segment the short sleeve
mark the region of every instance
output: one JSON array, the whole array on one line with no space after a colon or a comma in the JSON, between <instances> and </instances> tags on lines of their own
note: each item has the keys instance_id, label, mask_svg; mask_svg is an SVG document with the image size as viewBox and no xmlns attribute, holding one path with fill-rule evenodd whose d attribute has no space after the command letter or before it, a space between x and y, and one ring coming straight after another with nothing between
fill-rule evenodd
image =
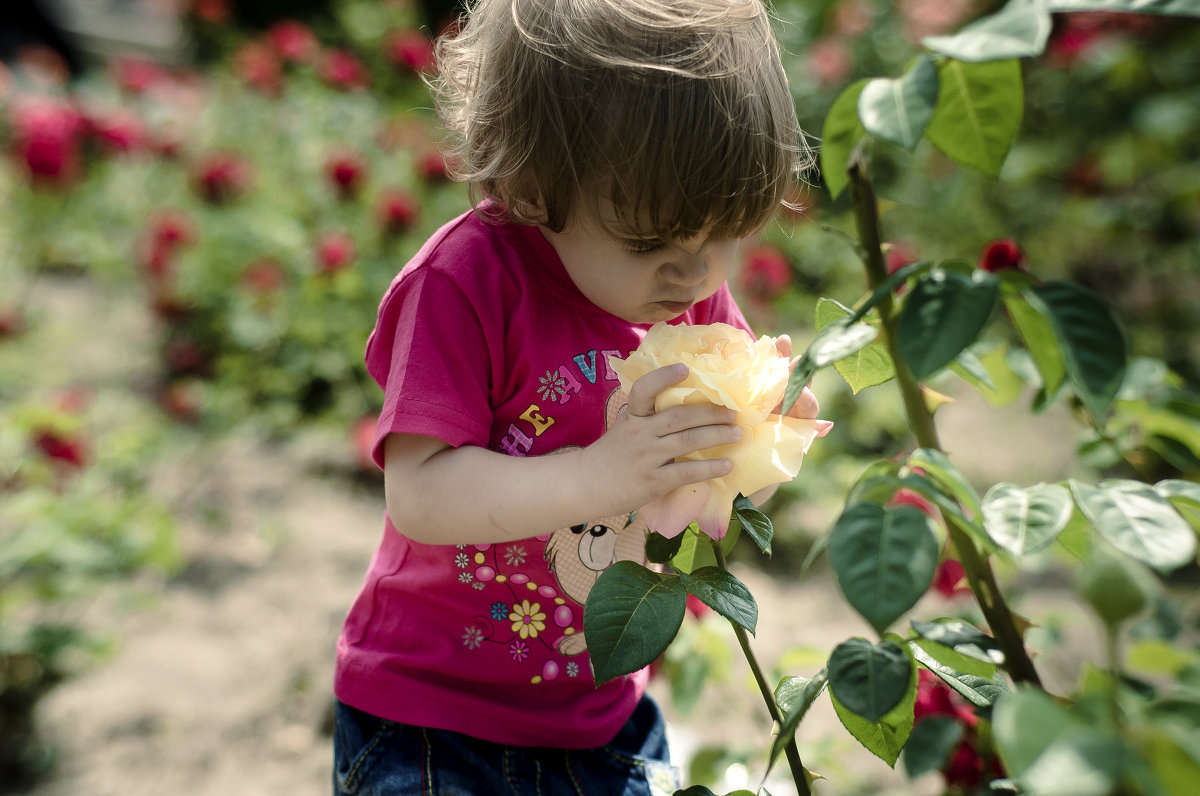
<instances>
[{"instance_id":1,"label":"short sleeve","mask_svg":"<svg viewBox=\"0 0 1200 796\"><path fill-rule=\"evenodd\" d=\"M418 268L400 278L381 303L378 323L368 343L366 355L367 370L384 389L384 405L377 425L372 454L377 465L383 466L382 445L389 433L408 433L434 437L456 447L466 444L486 446L491 426L490 393L491 369L488 343L477 309L452 278L432 268Z\"/></svg>"}]
</instances>

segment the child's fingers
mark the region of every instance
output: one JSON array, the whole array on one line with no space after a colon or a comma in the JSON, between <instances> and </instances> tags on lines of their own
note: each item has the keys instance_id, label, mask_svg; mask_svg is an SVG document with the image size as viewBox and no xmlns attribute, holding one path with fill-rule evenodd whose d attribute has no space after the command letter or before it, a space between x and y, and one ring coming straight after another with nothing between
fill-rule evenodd
<instances>
[{"instance_id":1,"label":"child's fingers","mask_svg":"<svg viewBox=\"0 0 1200 796\"><path fill-rule=\"evenodd\" d=\"M666 389L684 380L689 373L686 365L678 363L656 369L636 380L629 391L628 412L634 416L646 417L655 414L655 397Z\"/></svg>"},{"instance_id":2,"label":"child's fingers","mask_svg":"<svg viewBox=\"0 0 1200 796\"><path fill-rule=\"evenodd\" d=\"M664 466L663 470L666 475L668 490L691 484L700 483L713 478L718 478L729 474L732 470L732 462L728 459L713 459L711 460L686 460L674 462Z\"/></svg>"},{"instance_id":3,"label":"child's fingers","mask_svg":"<svg viewBox=\"0 0 1200 796\"><path fill-rule=\"evenodd\" d=\"M815 419L819 412L819 403L815 395L809 388L805 387L801 392L796 401L787 413L788 416L800 419Z\"/></svg>"},{"instance_id":4,"label":"child's fingers","mask_svg":"<svg viewBox=\"0 0 1200 796\"><path fill-rule=\"evenodd\" d=\"M781 357L790 357L792 352L792 343L789 335L783 334L775 339L775 347Z\"/></svg>"}]
</instances>

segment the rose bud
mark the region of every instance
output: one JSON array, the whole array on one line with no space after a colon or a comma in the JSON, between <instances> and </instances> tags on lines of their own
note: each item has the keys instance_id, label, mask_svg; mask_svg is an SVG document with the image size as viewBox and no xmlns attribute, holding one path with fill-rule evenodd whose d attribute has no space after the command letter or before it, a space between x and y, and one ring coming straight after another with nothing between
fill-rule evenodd
<instances>
[{"instance_id":1,"label":"rose bud","mask_svg":"<svg viewBox=\"0 0 1200 796\"><path fill-rule=\"evenodd\" d=\"M283 20L270 27L265 35L275 51L282 59L295 63L307 63L312 61L319 49L317 38L307 26L297 20Z\"/></svg>"},{"instance_id":2,"label":"rose bud","mask_svg":"<svg viewBox=\"0 0 1200 796\"><path fill-rule=\"evenodd\" d=\"M984 249L979 262L979 267L986 271L993 273L1012 268L1021 269L1027 257L1015 241L1006 238L990 242Z\"/></svg>"},{"instance_id":3,"label":"rose bud","mask_svg":"<svg viewBox=\"0 0 1200 796\"><path fill-rule=\"evenodd\" d=\"M380 225L387 234L400 234L412 228L416 223L419 213L419 207L418 200L410 194L399 190L392 189L381 192L378 198L376 206L376 212Z\"/></svg>"},{"instance_id":4,"label":"rose bud","mask_svg":"<svg viewBox=\"0 0 1200 796\"><path fill-rule=\"evenodd\" d=\"M325 273L332 274L344 269L351 264L356 255L356 248L353 238L345 232L335 230L324 232L318 240L316 253L319 269Z\"/></svg>"},{"instance_id":5,"label":"rose bud","mask_svg":"<svg viewBox=\"0 0 1200 796\"><path fill-rule=\"evenodd\" d=\"M236 155L227 153L211 154L202 160L193 172L193 184L198 196L212 204L223 204L244 193L250 180L250 170L248 165Z\"/></svg>"},{"instance_id":6,"label":"rose bud","mask_svg":"<svg viewBox=\"0 0 1200 796\"><path fill-rule=\"evenodd\" d=\"M344 152L333 156L325 163L325 172L327 179L332 183L342 201L354 199L365 177L366 165L362 158L357 154L352 152Z\"/></svg>"}]
</instances>

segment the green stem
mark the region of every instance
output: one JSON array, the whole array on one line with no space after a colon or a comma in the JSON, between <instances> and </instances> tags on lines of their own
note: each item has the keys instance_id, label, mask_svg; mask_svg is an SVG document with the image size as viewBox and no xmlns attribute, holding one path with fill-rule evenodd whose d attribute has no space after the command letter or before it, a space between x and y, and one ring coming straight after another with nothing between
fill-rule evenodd
<instances>
[{"instance_id":1,"label":"green stem","mask_svg":"<svg viewBox=\"0 0 1200 796\"><path fill-rule=\"evenodd\" d=\"M731 621L730 623L772 719L777 725L782 726L785 718L776 703L773 692L768 683L755 655L750 647L748 635L745 629L736 623ZM799 796L811 796L806 773L794 737L789 739L785 748L785 753ZM713 545L719 567L724 570L728 570L724 553L718 544Z\"/></svg>"},{"instance_id":2,"label":"green stem","mask_svg":"<svg viewBox=\"0 0 1200 796\"><path fill-rule=\"evenodd\" d=\"M1004 601L987 558L980 553L967 532L948 519L950 536L974 594L992 631L1006 656L1005 668L1016 682L1027 682L1041 687L1040 679L1028 655L1011 613ZM850 186L859 238L869 285L872 291L887 279L888 273L881 240L877 201L868 175L865 152L861 148L853 154L849 168ZM910 427L920 447L941 450L936 425L922 394L920 384L899 354L896 341L896 316L891 296L881 300L876 307L881 321L883 342L895 366L896 377Z\"/></svg>"}]
</instances>

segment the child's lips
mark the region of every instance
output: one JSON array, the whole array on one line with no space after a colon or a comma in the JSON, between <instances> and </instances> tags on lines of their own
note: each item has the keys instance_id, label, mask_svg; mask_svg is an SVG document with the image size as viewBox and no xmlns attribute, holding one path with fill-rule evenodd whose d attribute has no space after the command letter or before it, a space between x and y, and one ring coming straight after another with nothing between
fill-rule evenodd
<instances>
[{"instance_id":1,"label":"child's lips","mask_svg":"<svg viewBox=\"0 0 1200 796\"><path fill-rule=\"evenodd\" d=\"M694 298L684 301L659 301L657 304L667 310L677 314L680 314L690 309L694 302Z\"/></svg>"}]
</instances>

